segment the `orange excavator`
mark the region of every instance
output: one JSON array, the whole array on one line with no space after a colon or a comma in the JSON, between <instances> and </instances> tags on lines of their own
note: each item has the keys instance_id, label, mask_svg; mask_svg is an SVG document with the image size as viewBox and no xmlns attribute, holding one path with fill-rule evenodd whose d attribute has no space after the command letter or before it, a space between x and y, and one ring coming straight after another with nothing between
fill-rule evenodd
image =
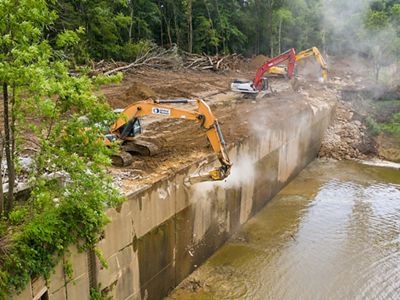
<instances>
[{"instance_id":1,"label":"orange excavator","mask_svg":"<svg viewBox=\"0 0 400 300\"><path fill-rule=\"evenodd\" d=\"M133 159L131 153L138 153L142 155L152 155L158 148L152 143L136 139L143 131L139 117L148 116L192 120L198 122L200 126L206 133L209 141L220 162L221 166L211 171L204 175L196 175L189 178L190 183L194 183L208 181L217 181L225 179L230 173L231 163L225 148L225 143L219 123L211 111L210 107L201 99L192 100L186 99L181 99L177 100L150 100L137 102L130 105L124 109L111 127L105 137L105 141L106 145L110 145L115 142L120 142L120 150L118 154L113 157L113 164L119 166L126 166L131 164ZM167 104L186 104L193 102L197 102L197 111L191 111Z\"/></svg>"},{"instance_id":2,"label":"orange excavator","mask_svg":"<svg viewBox=\"0 0 400 300\"><path fill-rule=\"evenodd\" d=\"M231 91L249 94L257 94L261 91L264 91L268 89L268 79L263 77L265 73L269 71L272 68L278 65L287 60L288 61L287 68L287 75L289 79L293 78L296 58L296 53L294 48L292 48L287 51L273 58L268 60L257 70L255 78L253 81L245 80L235 80L231 85Z\"/></svg>"}]
</instances>

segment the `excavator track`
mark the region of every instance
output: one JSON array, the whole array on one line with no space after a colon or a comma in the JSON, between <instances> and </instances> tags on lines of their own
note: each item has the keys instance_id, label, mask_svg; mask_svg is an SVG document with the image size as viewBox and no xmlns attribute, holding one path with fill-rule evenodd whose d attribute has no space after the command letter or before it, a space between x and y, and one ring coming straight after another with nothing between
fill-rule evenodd
<instances>
[{"instance_id":1,"label":"excavator track","mask_svg":"<svg viewBox=\"0 0 400 300\"><path fill-rule=\"evenodd\" d=\"M137 140L133 141L126 141L120 148L120 152L112 156L112 164L117 167L125 167L131 165L133 161L133 155L147 156L151 156L155 155L159 152L159 148L154 144L150 142L141 140Z\"/></svg>"},{"instance_id":2,"label":"excavator track","mask_svg":"<svg viewBox=\"0 0 400 300\"><path fill-rule=\"evenodd\" d=\"M131 165L133 161L133 158L131 154L127 152L121 150L116 154L111 156L112 161L112 165L118 167L125 167Z\"/></svg>"},{"instance_id":3,"label":"excavator track","mask_svg":"<svg viewBox=\"0 0 400 300\"><path fill-rule=\"evenodd\" d=\"M153 143L147 141L135 139L134 141L127 141L121 146L121 150L122 150L129 153L136 154L143 156L153 156L159 153L159 149L158 146Z\"/></svg>"}]
</instances>

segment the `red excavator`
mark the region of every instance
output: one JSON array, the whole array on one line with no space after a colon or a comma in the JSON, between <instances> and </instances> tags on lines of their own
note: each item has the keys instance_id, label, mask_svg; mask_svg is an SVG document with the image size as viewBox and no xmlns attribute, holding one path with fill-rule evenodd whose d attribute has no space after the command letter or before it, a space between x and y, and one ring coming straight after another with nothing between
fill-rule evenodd
<instances>
[{"instance_id":1,"label":"red excavator","mask_svg":"<svg viewBox=\"0 0 400 300\"><path fill-rule=\"evenodd\" d=\"M253 81L245 80L235 80L231 85L231 91L252 94L257 94L261 91L264 91L268 89L268 79L262 76L271 68L278 65L287 60L288 60L287 71L287 75L289 79L293 78L296 58L295 48L291 48L291 49L273 58L266 61L257 71L255 79Z\"/></svg>"}]
</instances>

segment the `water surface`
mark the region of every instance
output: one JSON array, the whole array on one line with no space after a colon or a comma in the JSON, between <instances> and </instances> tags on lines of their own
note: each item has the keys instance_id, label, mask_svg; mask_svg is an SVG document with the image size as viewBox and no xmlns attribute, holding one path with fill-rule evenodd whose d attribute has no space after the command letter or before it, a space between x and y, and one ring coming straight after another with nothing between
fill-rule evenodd
<instances>
[{"instance_id":1,"label":"water surface","mask_svg":"<svg viewBox=\"0 0 400 300\"><path fill-rule=\"evenodd\" d=\"M170 299L400 299L400 170L364 165L353 162L329 162L315 161L284 189L258 214L253 218L227 243L170 295Z\"/></svg>"}]
</instances>

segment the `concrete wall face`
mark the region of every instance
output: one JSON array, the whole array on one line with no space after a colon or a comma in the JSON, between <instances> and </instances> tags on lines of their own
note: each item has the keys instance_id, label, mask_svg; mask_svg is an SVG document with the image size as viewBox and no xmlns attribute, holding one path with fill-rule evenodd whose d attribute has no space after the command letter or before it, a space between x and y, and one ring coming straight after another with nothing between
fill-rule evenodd
<instances>
[{"instance_id":1,"label":"concrete wall face","mask_svg":"<svg viewBox=\"0 0 400 300\"><path fill-rule=\"evenodd\" d=\"M256 135L232 146L229 154L235 164L230 177L223 183L203 183L187 188L183 184L185 178L195 170L197 166L189 166L172 177L163 179L150 187L129 195L127 200L118 211L113 209L107 212L113 221L105 228L104 239L99 242L98 247L102 252L108 264L108 268L104 268L93 253L80 253L74 248L70 249L72 254L69 258L74 268L74 278L68 281L63 272L63 262L59 264L54 275L49 282L32 283L15 299L39 299L45 292L50 300L77 299L89 299L90 286L95 287L114 299L161 299L220 247L238 228L262 208L276 193L314 159L318 151L323 133L329 124L332 108L328 106L316 112L306 108L295 113L287 119L276 122Z\"/></svg>"}]
</instances>

